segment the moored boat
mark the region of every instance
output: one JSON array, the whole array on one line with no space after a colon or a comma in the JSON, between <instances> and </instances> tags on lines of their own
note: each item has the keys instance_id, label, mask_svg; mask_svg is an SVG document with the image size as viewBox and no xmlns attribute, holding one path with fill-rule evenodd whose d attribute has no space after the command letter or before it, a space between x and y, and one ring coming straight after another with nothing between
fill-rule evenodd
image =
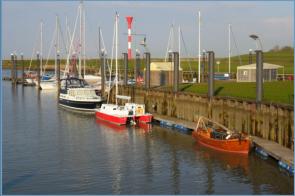
<instances>
[{"instance_id":1,"label":"moored boat","mask_svg":"<svg viewBox=\"0 0 295 196\"><path fill-rule=\"evenodd\" d=\"M130 103L126 103L126 104L122 106L114 104L102 104L101 108L97 109L96 112L96 118L107 121L114 124L121 125L125 125L129 123L150 123L152 120L152 114L146 113L145 110L144 104ZM117 98L126 99L130 100L130 97L126 96L119 96L118 94Z\"/></svg>"},{"instance_id":2,"label":"moored boat","mask_svg":"<svg viewBox=\"0 0 295 196\"><path fill-rule=\"evenodd\" d=\"M73 77L69 77L61 80L61 89L59 99L59 104L62 106L73 109L83 111L94 112L95 110L96 109L100 107L104 100L103 101L102 97L97 95L94 88L88 87L87 83L82 79L80 79Z\"/></svg>"},{"instance_id":3,"label":"moored boat","mask_svg":"<svg viewBox=\"0 0 295 196\"><path fill-rule=\"evenodd\" d=\"M192 136L200 143L210 148L217 150L231 153L248 154L250 150L250 138L245 135L244 134L231 131L227 128L222 125L219 124L211 121L208 119L203 118L205 117L200 117L198 121L196 129L193 131ZM207 124L204 121L206 120L210 122L211 123Z\"/></svg>"},{"instance_id":4,"label":"moored boat","mask_svg":"<svg viewBox=\"0 0 295 196\"><path fill-rule=\"evenodd\" d=\"M135 122L147 123L151 122L152 118L152 114L145 113L145 108L144 104L129 103L129 102L122 106L118 105L118 99L124 99L129 101L132 98L128 96L118 95L118 55L117 57L118 51L118 15L116 12L115 21L115 33L116 37L115 42L115 60L116 72L115 77L116 99L116 104L102 104L101 108L97 109L95 113L96 114L96 118L115 124L120 125L124 125L130 122L133 124L137 123Z\"/></svg>"}]
</instances>

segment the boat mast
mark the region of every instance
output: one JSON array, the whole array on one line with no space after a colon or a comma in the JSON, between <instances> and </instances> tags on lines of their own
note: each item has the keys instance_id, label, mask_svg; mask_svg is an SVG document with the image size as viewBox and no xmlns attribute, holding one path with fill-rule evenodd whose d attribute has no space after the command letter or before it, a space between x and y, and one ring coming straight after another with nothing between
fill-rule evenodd
<instances>
[{"instance_id":1,"label":"boat mast","mask_svg":"<svg viewBox=\"0 0 295 196\"><path fill-rule=\"evenodd\" d=\"M80 31L79 46L79 63L78 67L79 65L78 69L79 71L78 70L79 74L78 74L79 76L77 77L81 78L81 62L82 58L81 60L82 56L81 58L82 54L82 1L81 1L79 6L79 10L80 16L79 14L80 20Z\"/></svg>"},{"instance_id":2,"label":"boat mast","mask_svg":"<svg viewBox=\"0 0 295 196\"><path fill-rule=\"evenodd\" d=\"M55 28L56 32L56 33L55 37L56 35L55 40L55 77L57 77L57 58L58 44L58 19L56 14L56 30Z\"/></svg>"},{"instance_id":3,"label":"boat mast","mask_svg":"<svg viewBox=\"0 0 295 196\"><path fill-rule=\"evenodd\" d=\"M201 21L201 13L199 10L198 15L199 30L198 41L198 83L200 83L200 74L201 58L201 42L200 38L201 36L201 32L200 27L201 29L201 23L200 25Z\"/></svg>"},{"instance_id":4,"label":"boat mast","mask_svg":"<svg viewBox=\"0 0 295 196\"><path fill-rule=\"evenodd\" d=\"M42 63L44 62L42 62L43 56L43 43L42 45L43 39L43 22L41 19L40 28L40 64L41 72L40 74L42 77L43 73L43 67Z\"/></svg>"},{"instance_id":5,"label":"boat mast","mask_svg":"<svg viewBox=\"0 0 295 196\"><path fill-rule=\"evenodd\" d=\"M228 58L229 59L228 62L229 62L228 67L229 71L228 71L230 75L231 69L231 41L230 43L231 39L231 36L230 38L231 35L230 36L231 33L231 24L229 24L228 27L228 40L229 38L228 42L229 46L228 44L229 49L228 53L229 51Z\"/></svg>"},{"instance_id":6,"label":"boat mast","mask_svg":"<svg viewBox=\"0 0 295 196\"><path fill-rule=\"evenodd\" d=\"M86 69L85 71L86 62L86 58L85 45L86 47L85 42L86 42L85 35L85 8L83 4L83 77L85 77Z\"/></svg>"},{"instance_id":7,"label":"boat mast","mask_svg":"<svg viewBox=\"0 0 295 196\"><path fill-rule=\"evenodd\" d=\"M179 25L178 32L178 45L179 59L179 67L181 64L180 60L181 50L181 39L180 38L181 34L181 30Z\"/></svg>"},{"instance_id":8,"label":"boat mast","mask_svg":"<svg viewBox=\"0 0 295 196\"><path fill-rule=\"evenodd\" d=\"M117 60L118 56L118 15L116 11L115 26L115 58L116 74L115 78L116 92L116 97L118 94L118 58ZM117 96L116 99L116 105L118 104L117 101Z\"/></svg>"},{"instance_id":9,"label":"boat mast","mask_svg":"<svg viewBox=\"0 0 295 196\"><path fill-rule=\"evenodd\" d=\"M101 49L101 31L100 33L101 30L99 25L99 39L98 40L99 44L98 42L99 52L99 58L101 58L102 57L101 52L102 52Z\"/></svg>"}]
</instances>

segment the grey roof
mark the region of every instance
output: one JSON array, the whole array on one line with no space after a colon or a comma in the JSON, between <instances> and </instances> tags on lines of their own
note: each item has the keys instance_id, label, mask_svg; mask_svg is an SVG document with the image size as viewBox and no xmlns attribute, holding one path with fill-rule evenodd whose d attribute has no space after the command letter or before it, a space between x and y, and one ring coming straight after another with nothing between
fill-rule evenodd
<instances>
[{"instance_id":1,"label":"grey roof","mask_svg":"<svg viewBox=\"0 0 295 196\"><path fill-rule=\"evenodd\" d=\"M283 66L279 65L272 64L268 63L263 63L263 69L276 69L283 68ZM245 65L241 66L238 66L237 69L256 69L256 63L254 64Z\"/></svg>"}]
</instances>

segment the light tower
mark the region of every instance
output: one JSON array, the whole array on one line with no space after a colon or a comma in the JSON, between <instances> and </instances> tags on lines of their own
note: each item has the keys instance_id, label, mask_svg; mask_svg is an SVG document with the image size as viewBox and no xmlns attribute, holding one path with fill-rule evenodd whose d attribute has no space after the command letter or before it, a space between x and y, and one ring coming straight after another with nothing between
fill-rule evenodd
<instances>
[{"instance_id":1,"label":"light tower","mask_svg":"<svg viewBox=\"0 0 295 196\"><path fill-rule=\"evenodd\" d=\"M128 59L131 59L132 58L131 45L132 39L131 32L133 17L131 16L127 16L126 18L128 25Z\"/></svg>"}]
</instances>

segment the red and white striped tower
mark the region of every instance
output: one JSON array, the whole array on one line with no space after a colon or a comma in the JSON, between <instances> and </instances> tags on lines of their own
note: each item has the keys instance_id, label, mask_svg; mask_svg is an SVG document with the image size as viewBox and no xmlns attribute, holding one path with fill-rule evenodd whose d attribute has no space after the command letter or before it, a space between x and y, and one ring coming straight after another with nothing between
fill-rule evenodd
<instances>
[{"instance_id":1,"label":"red and white striped tower","mask_svg":"<svg viewBox=\"0 0 295 196\"><path fill-rule=\"evenodd\" d=\"M126 18L128 25L128 59L131 59L132 57L131 45L132 39L131 32L133 17L131 16L127 16Z\"/></svg>"}]
</instances>

